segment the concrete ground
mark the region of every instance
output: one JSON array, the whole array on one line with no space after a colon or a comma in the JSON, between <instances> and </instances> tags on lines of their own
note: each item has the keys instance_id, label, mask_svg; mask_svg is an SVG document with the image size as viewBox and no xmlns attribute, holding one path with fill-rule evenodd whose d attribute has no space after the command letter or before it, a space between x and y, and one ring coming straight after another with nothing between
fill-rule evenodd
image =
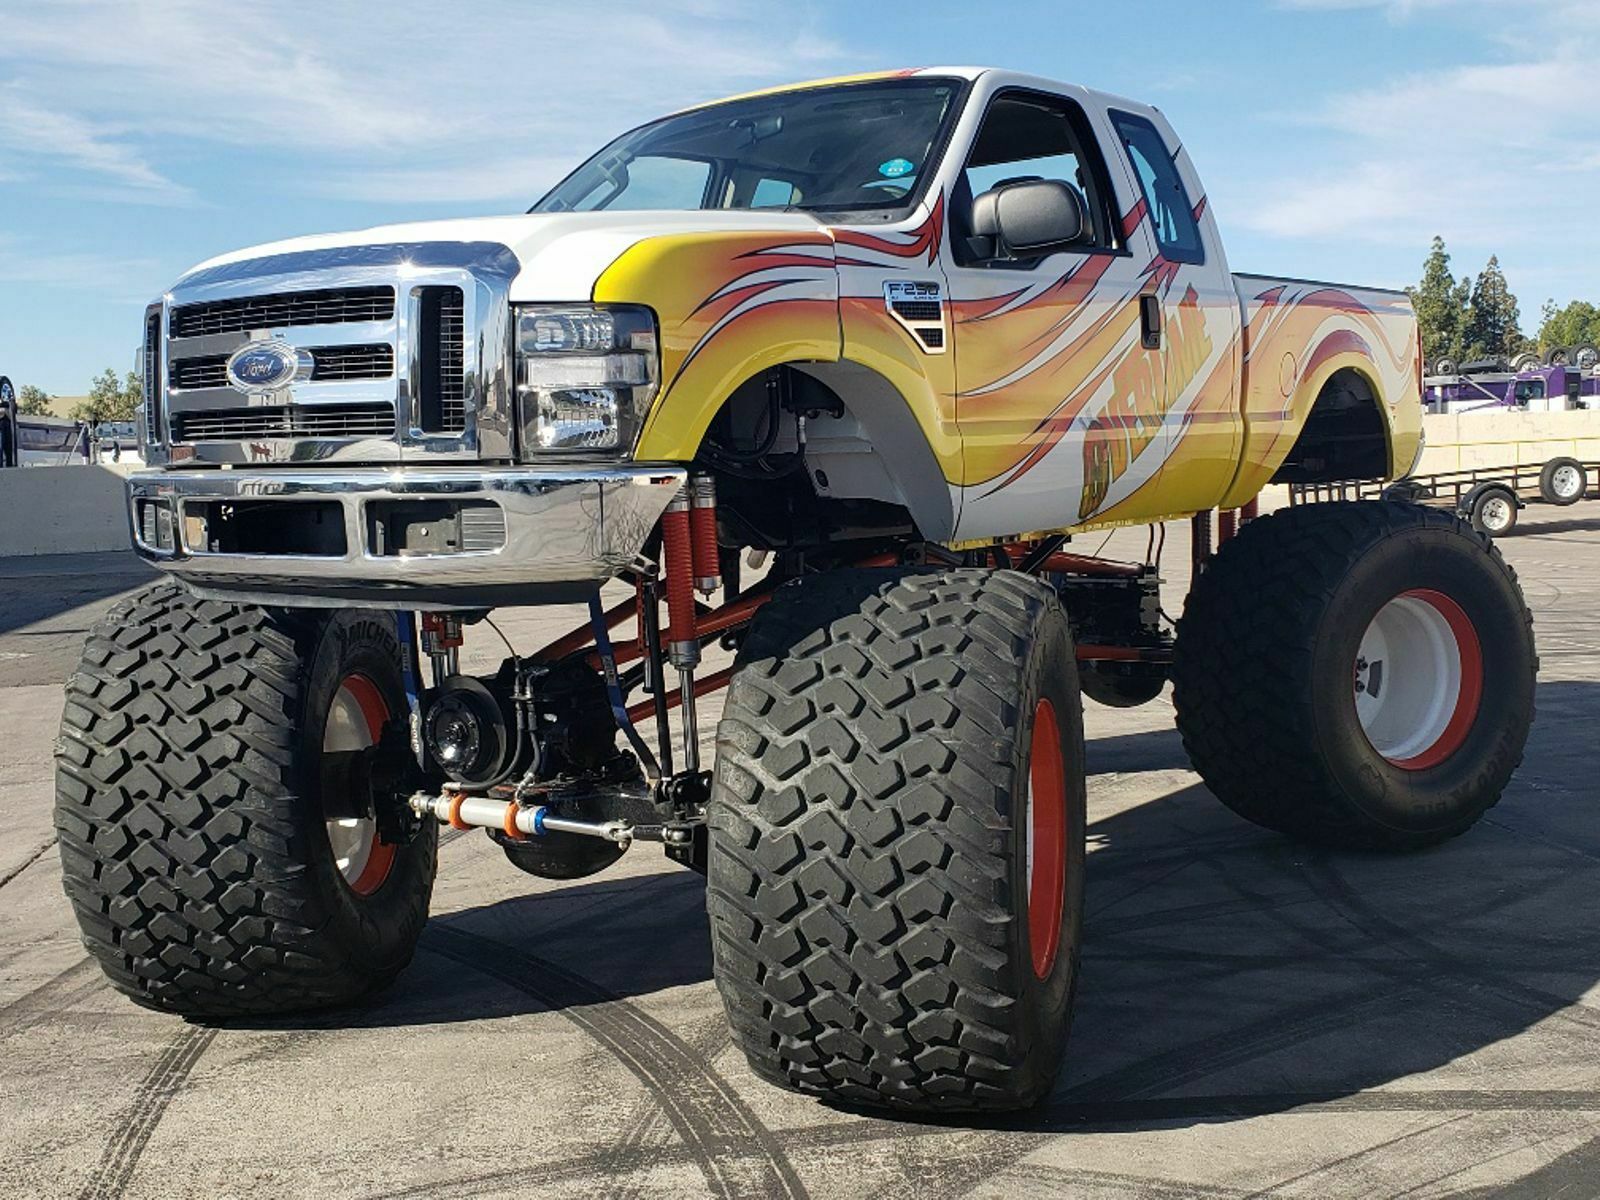
<instances>
[{"instance_id":1,"label":"concrete ground","mask_svg":"<svg viewBox=\"0 0 1600 1200\"><path fill-rule=\"evenodd\" d=\"M432 921L414 963L390 992L356 1012L248 1028L195 1026L138 1009L109 989L84 957L63 896L50 828L50 757L63 683L86 626L143 575L126 556L0 561L0 882L0 1194L23 1196L515 1196L1114 1197L1600 1195L1600 525L1535 508L1504 546L1535 610L1542 660L1538 720L1525 764L1501 803L1475 831L1436 851L1400 858L1308 850L1238 821L1189 772L1165 701L1126 713L1089 704L1090 906L1076 1027L1060 1085L1043 1108L1016 1119L932 1125L851 1115L759 1084L730 1046L711 971L700 879L638 846L611 873L572 885L520 876L484 836L456 836L443 848ZM549 631L549 614L506 613L505 631L524 648ZM1142 556L1142 534L1122 533L1108 551ZM1177 603L1186 544L1168 548ZM471 647L481 662L499 653L482 639Z\"/></svg>"}]
</instances>

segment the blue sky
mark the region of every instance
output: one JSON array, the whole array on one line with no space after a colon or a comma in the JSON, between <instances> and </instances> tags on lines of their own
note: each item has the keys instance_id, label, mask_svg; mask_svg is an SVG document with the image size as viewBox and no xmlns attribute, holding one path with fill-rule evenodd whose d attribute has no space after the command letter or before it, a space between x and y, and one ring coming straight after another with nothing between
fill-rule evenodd
<instances>
[{"instance_id":1,"label":"blue sky","mask_svg":"<svg viewBox=\"0 0 1600 1200\"><path fill-rule=\"evenodd\" d=\"M1600 53L1600 0L1044 0L901 4L808 0L657 0L653 3L388 0L380 4L154 0L0 0L0 372L59 394L80 394L101 367L130 365L142 306L192 263L222 251L285 236L420 218L519 211L609 135L666 110L755 86L848 71L956 62L1009 66L1152 100L1173 119L1207 183L1235 269L1400 286L1415 279L1432 233L1445 235L1460 273L1498 252L1530 328L1545 297L1600 299L1600 139L1596 135L1593 72Z\"/></svg>"}]
</instances>

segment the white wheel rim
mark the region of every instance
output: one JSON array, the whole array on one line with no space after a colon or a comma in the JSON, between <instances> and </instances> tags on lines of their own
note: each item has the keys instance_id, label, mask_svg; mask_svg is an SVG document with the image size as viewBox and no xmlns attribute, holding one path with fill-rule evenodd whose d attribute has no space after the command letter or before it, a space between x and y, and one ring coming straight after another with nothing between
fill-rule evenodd
<instances>
[{"instance_id":1,"label":"white wheel rim","mask_svg":"<svg viewBox=\"0 0 1600 1200\"><path fill-rule=\"evenodd\" d=\"M1565 499L1577 494L1580 487L1580 476L1577 470L1569 465L1563 465L1552 473L1552 489L1558 497Z\"/></svg>"},{"instance_id":2,"label":"white wheel rim","mask_svg":"<svg viewBox=\"0 0 1600 1200\"><path fill-rule=\"evenodd\" d=\"M1503 531L1510 526L1512 510L1510 502L1501 498L1492 498L1485 503L1481 511L1481 519L1484 526L1491 531Z\"/></svg>"},{"instance_id":3,"label":"white wheel rim","mask_svg":"<svg viewBox=\"0 0 1600 1200\"><path fill-rule=\"evenodd\" d=\"M1476 715L1482 689L1482 659L1476 635L1460 606L1438 592L1421 590L1404 593L1385 604L1373 618L1361 640L1354 669L1355 708L1362 729L1373 749L1394 765L1415 771L1437 765L1460 748Z\"/></svg>"},{"instance_id":4,"label":"white wheel rim","mask_svg":"<svg viewBox=\"0 0 1600 1200\"><path fill-rule=\"evenodd\" d=\"M352 686L360 677L353 677L342 684L331 702L325 729L323 748L325 753L339 753L363 750L376 743L379 731L374 731L372 716ZM327 832L335 863L342 876L354 888L361 881L372 860L377 841L376 821L362 818L326 820Z\"/></svg>"}]
</instances>

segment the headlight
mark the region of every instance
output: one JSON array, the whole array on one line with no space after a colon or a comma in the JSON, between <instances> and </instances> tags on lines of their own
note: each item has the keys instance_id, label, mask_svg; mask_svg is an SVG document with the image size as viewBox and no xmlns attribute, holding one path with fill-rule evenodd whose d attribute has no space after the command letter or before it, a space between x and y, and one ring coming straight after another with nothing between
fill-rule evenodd
<instances>
[{"instance_id":1,"label":"headlight","mask_svg":"<svg viewBox=\"0 0 1600 1200\"><path fill-rule=\"evenodd\" d=\"M517 392L522 454L525 459L551 452L626 451L631 450L654 395L659 376L659 356L654 315L648 308L628 306L527 305L514 307Z\"/></svg>"}]
</instances>

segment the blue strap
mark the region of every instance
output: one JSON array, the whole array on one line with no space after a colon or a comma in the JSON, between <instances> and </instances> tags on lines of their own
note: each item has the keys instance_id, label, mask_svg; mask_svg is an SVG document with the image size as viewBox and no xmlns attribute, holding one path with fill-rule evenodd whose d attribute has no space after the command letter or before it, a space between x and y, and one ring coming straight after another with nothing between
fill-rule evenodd
<instances>
[{"instance_id":1,"label":"blue strap","mask_svg":"<svg viewBox=\"0 0 1600 1200\"><path fill-rule=\"evenodd\" d=\"M615 657L598 592L588 601L597 651L602 662L610 704L614 718L643 764L648 778L653 782L660 779L659 764L638 732L627 712Z\"/></svg>"}]
</instances>

